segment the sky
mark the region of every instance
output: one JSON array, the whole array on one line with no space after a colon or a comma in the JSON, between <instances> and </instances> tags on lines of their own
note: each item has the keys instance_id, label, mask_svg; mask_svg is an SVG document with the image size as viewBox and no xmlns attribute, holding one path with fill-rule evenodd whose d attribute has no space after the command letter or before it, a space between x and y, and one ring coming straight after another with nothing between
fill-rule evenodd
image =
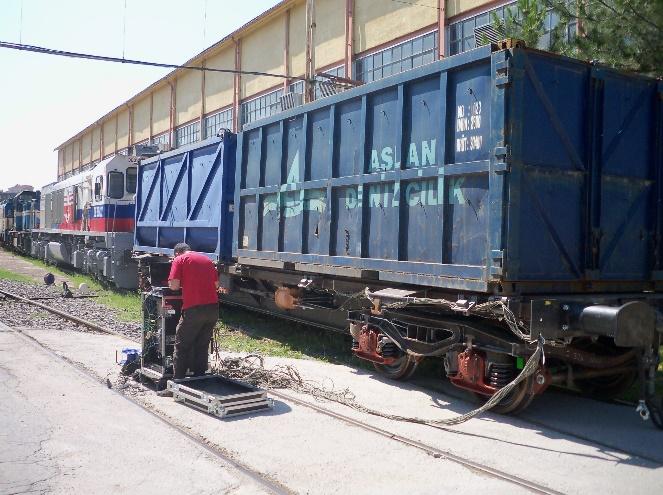
<instances>
[{"instance_id":1,"label":"sky","mask_svg":"<svg viewBox=\"0 0 663 495\"><path fill-rule=\"evenodd\" d=\"M177 64L184 62L276 4L276 0L0 0L0 41L36 45L50 48L118 57L128 58ZM57 179L57 154L54 148L132 96L167 74L171 70L58 57L0 48L0 189L6 189L18 183L40 187Z\"/></svg>"}]
</instances>

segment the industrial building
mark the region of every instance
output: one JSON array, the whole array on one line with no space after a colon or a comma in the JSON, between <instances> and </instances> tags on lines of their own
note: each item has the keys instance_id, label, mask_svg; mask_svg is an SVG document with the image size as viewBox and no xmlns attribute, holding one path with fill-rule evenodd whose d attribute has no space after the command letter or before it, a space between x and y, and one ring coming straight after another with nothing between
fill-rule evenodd
<instances>
[{"instance_id":1,"label":"industrial building","mask_svg":"<svg viewBox=\"0 0 663 495\"><path fill-rule=\"evenodd\" d=\"M215 135L222 127L238 132L244 124L266 117L302 101L323 97L346 86L318 76L321 83L308 87L303 78L323 73L359 82L369 82L431 62L439 58L457 54L475 47L475 28L490 24L493 12L501 18L505 10L516 3L511 0L284 0L182 65L288 75L291 79L187 69L177 69L120 105L58 146L58 180L67 177L117 153L128 154L135 144L160 144L162 149L171 149ZM546 21L547 34L556 20L551 12Z\"/></svg>"}]
</instances>

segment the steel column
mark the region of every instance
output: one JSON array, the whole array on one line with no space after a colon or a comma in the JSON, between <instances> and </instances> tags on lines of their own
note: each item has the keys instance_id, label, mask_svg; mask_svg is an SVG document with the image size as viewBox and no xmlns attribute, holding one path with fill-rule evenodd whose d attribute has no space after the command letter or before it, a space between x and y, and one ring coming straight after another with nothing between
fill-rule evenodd
<instances>
[{"instance_id":1,"label":"steel column","mask_svg":"<svg viewBox=\"0 0 663 495\"><path fill-rule=\"evenodd\" d=\"M285 75L290 76L289 52L290 50L290 10L286 10L284 17L285 40L284 49L284 61ZM283 90L284 94L287 94L289 90L289 79L285 78L283 82Z\"/></svg>"},{"instance_id":2,"label":"steel column","mask_svg":"<svg viewBox=\"0 0 663 495\"><path fill-rule=\"evenodd\" d=\"M241 86L241 75L237 71L234 75L234 85L233 108L233 131L237 133L241 128L240 108ZM235 40L235 70L240 72L241 68L241 43L239 39Z\"/></svg>"},{"instance_id":3,"label":"steel column","mask_svg":"<svg viewBox=\"0 0 663 495\"><path fill-rule=\"evenodd\" d=\"M306 45L305 96L305 101L308 102L314 101L315 91L314 81L315 73L315 5L314 0L307 0L306 7Z\"/></svg>"},{"instance_id":4,"label":"steel column","mask_svg":"<svg viewBox=\"0 0 663 495\"><path fill-rule=\"evenodd\" d=\"M175 79L172 81L167 81L171 89L170 107L169 118L169 131L170 149L174 148L176 144L175 136L176 104L176 84L177 80Z\"/></svg>"},{"instance_id":5,"label":"steel column","mask_svg":"<svg viewBox=\"0 0 663 495\"><path fill-rule=\"evenodd\" d=\"M199 140L203 140L207 138L205 134L204 121L206 111L205 104L205 92L206 76L206 72L204 69L201 73L201 108L199 122ZM201 67L204 68L206 67L206 60L201 61Z\"/></svg>"},{"instance_id":6,"label":"steel column","mask_svg":"<svg viewBox=\"0 0 663 495\"><path fill-rule=\"evenodd\" d=\"M345 57L344 61L345 69L345 77L349 79L354 79L353 75L354 39L354 0L346 0L345 11Z\"/></svg>"},{"instance_id":7,"label":"steel column","mask_svg":"<svg viewBox=\"0 0 663 495\"><path fill-rule=\"evenodd\" d=\"M446 0L437 0L437 11L438 17L437 21L438 27L438 58L440 59L444 58L445 50L446 49L445 44L446 7Z\"/></svg>"}]
</instances>

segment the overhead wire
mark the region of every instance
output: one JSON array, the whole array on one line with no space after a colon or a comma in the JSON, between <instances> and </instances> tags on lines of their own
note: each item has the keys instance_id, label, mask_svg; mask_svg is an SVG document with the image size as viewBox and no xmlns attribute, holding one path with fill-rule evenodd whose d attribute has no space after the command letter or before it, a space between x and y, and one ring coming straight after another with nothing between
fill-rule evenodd
<instances>
[{"instance_id":1,"label":"overhead wire","mask_svg":"<svg viewBox=\"0 0 663 495\"><path fill-rule=\"evenodd\" d=\"M0 41L0 48L37 53L48 55L99 61L164 68L193 70L231 74L250 75L279 78L291 80L307 80L302 76L293 76L282 74L278 74L267 72L230 69L222 69L198 66L174 64L124 58L67 51L32 45Z\"/></svg>"}]
</instances>

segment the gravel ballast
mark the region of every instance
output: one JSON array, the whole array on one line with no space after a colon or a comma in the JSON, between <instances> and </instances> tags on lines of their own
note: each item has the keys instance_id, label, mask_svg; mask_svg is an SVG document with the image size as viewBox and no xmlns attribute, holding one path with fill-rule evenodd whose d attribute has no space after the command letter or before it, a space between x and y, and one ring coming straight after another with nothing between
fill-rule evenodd
<instances>
[{"instance_id":1,"label":"gravel ballast","mask_svg":"<svg viewBox=\"0 0 663 495\"><path fill-rule=\"evenodd\" d=\"M140 322L128 322L120 319L115 310L101 304L93 297L83 297L77 298L77 291L72 289L75 298L62 298L62 288L7 280L0 280L0 289L28 299L35 299L38 303L54 308L113 331L120 333L134 340L140 338L141 326ZM87 328L50 313L44 309L7 298L0 297L0 320L9 326L18 327L30 327L80 331L90 332Z\"/></svg>"}]
</instances>

